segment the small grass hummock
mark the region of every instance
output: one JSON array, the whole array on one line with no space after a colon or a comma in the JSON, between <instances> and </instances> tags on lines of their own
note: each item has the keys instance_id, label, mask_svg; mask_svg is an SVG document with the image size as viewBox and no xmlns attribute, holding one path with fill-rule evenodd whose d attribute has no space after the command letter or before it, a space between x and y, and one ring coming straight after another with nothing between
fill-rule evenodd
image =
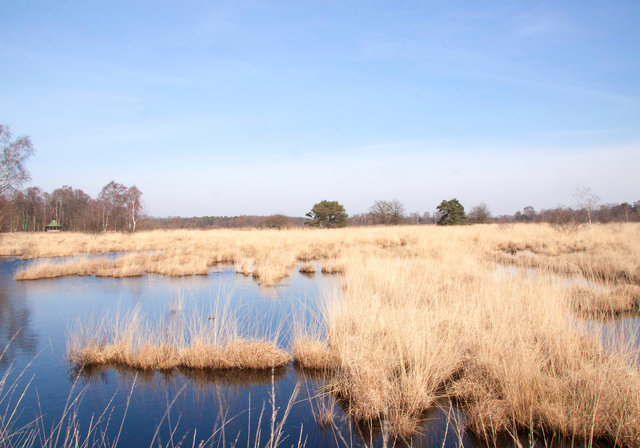
<instances>
[{"instance_id":1,"label":"small grass hummock","mask_svg":"<svg viewBox=\"0 0 640 448\"><path fill-rule=\"evenodd\" d=\"M295 340L293 351L293 358L295 363L299 366L304 369L324 371L332 371L336 369L340 366L340 360L336 354L328 350L322 342L305 338Z\"/></svg>"},{"instance_id":2,"label":"small grass hummock","mask_svg":"<svg viewBox=\"0 0 640 448\"><path fill-rule=\"evenodd\" d=\"M315 274L316 272L316 266L310 263L307 263L300 267L299 272L305 274Z\"/></svg>"},{"instance_id":3,"label":"small grass hummock","mask_svg":"<svg viewBox=\"0 0 640 448\"><path fill-rule=\"evenodd\" d=\"M73 364L81 366L110 365L115 366L122 366L144 370L167 370L179 368L198 369L228 369L261 370L285 366L290 362L289 354L278 348L275 344L259 341L239 340L225 346L205 345L200 344L182 348L171 345L147 345L135 350L121 344L106 344L88 345L82 348L74 348L69 350L69 359Z\"/></svg>"},{"instance_id":4,"label":"small grass hummock","mask_svg":"<svg viewBox=\"0 0 640 448\"><path fill-rule=\"evenodd\" d=\"M570 293L570 302L575 313L581 317L588 318L614 318L620 316L635 316L640 315L640 286L630 285L618 285L620 286L598 289L592 287L588 288L580 287L573 288Z\"/></svg>"},{"instance_id":5,"label":"small grass hummock","mask_svg":"<svg viewBox=\"0 0 640 448\"><path fill-rule=\"evenodd\" d=\"M345 272L345 267L342 265L333 263L331 264L326 264L322 266L321 271L324 274L330 275L331 274L341 274Z\"/></svg>"},{"instance_id":6,"label":"small grass hummock","mask_svg":"<svg viewBox=\"0 0 640 448\"><path fill-rule=\"evenodd\" d=\"M69 333L67 350L69 361L79 367L93 367L103 365L134 368L144 370L205 369L215 370L220 369L262 370L286 366L290 361L290 355L275 344L275 336L270 340L264 340L257 337L248 337L239 333L235 317L225 306L206 312L194 312L190 317L181 309L171 306L170 318L151 322L137 309L127 315L104 316L98 323L91 323L86 326L79 324Z\"/></svg>"}]
</instances>

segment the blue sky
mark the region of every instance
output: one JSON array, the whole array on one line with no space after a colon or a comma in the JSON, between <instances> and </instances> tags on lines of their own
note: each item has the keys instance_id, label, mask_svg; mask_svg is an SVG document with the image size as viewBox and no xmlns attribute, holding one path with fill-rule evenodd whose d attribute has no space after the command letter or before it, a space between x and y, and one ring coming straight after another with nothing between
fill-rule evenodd
<instances>
[{"instance_id":1,"label":"blue sky","mask_svg":"<svg viewBox=\"0 0 640 448\"><path fill-rule=\"evenodd\" d=\"M147 213L156 216L185 216L283 213L301 217L319 200L339 200L350 214L365 212L375 200L398 198L409 211L433 212L441 200L456 197L468 208L485 201L494 214L513 213L531 204L535 209L575 204L572 194L577 187L589 187L605 202L640 201L640 1L580 2L489 1L485 2L362 1L104 2L68 1L45 2L0 0L0 123L10 125L13 135L30 135L38 153L29 163L33 184L50 191L66 184L95 196L111 180L141 188Z\"/></svg>"}]
</instances>

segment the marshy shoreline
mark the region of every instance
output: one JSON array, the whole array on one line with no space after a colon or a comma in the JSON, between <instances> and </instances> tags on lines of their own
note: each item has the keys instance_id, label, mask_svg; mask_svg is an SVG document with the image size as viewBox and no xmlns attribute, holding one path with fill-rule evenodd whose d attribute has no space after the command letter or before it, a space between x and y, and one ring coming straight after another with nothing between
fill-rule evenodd
<instances>
[{"instance_id":1,"label":"marshy shoreline","mask_svg":"<svg viewBox=\"0 0 640 448\"><path fill-rule=\"evenodd\" d=\"M247 338L237 332L220 332L234 318L227 311L205 326L194 321L172 336L132 314L117 323L83 323L70 329L67 348L70 362L78 367L108 365L146 369L191 368L206 370L233 368L252 370L251 359L259 369L288 365L290 358L299 367L319 372L326 395L344 406L344 414L354 421L385 421L390 437L406 441L421 430L425 414L443 399L455 400L466 416L463 429L485 440L522 433L627 446L640 445L640 374L637 348L623 335L604 345L607 336L582 323L582 318L601 321L640 314L640 224L599 225L568 235L553 230L549 225L524 224L505 229L495 225L447 227L421 226L334 229L153 231L130 234L15 234L0 240L0 255L40 260L16 275L17 280L79 275L120 277L156 274L171 276L206 275L219 264L233 265L237 273L251 276L262 286L278 285L297 269L341 274L341 289L324 291L317 322L296 322L291 347L277 347L271 339ZM113 259L88 258L49 262L42 259L110 252L136 252ZM237 365L219 361L230 357L230 347L245 349ZM508 277L496 272L497 266L514 266L522 271ZM581 286L558 284L557 276L582 280ZM271 362L267 362L249 349L260 346ZM536 276L527 275L525 269L536 269Z\"/></svg>"}]
</instances>

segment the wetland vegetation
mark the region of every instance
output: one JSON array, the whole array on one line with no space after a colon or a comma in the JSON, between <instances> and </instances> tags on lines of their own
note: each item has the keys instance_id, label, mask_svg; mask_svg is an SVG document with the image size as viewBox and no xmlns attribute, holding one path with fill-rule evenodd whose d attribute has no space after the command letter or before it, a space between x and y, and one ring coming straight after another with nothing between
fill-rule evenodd
<instances>
[{"instance_id":1,"label":"wetland vegetation","mask_svg":"<svg viewBox=\"0 0 640 448\"><path fill-rule=\"evenodd\" d=\"M566 235L544 224L521 224L506 228L494 224L458 227L381 227L332 229L164 231L96 235L73 233L44 234L22 233L3 236L0 255L40 260L16 272L16 280L71 276L102 276L119 277L157 273L168 276L206 274L220 264L234 265L237 273L253 277L261 286L277 285L297 271L340 273L340 288L327 288L319 294L317 311L288 325L292 336L288 346L278 346L277 337L242 334L235 323L234 310L212 311L212 320L196 315L182 319L180 326L143 319L140 314L114 315L69 328L67 350L69 361L81 369L100 366L149 370L257 370L288 365L291 358L298 368L320 379L319 395L340 405L344 416L354 422L379 422L389 440L411 441L424 430L425 416L445 399L464 412L460 429L485 441L525 433L546 441L559 439L636 447L640 442L640 372L638 368L638 345L633 334L610 334L587 323L639 314L640 262L640 224L630 224L599 225ZM93 255L68 260L53 258L110 252L133 253L109 258ZM514 275L503 275L498 266L517 266Z\"/></svg>"}]
</instances>

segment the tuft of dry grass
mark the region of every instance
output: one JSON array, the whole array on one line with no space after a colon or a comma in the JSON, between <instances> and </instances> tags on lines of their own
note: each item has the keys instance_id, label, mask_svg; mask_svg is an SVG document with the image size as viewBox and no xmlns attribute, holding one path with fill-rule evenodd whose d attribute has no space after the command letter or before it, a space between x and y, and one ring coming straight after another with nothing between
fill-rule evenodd
<instances>
[{"instance_id":1,"label":"tuft of dry grass","mask_svg":"<svg viewBox=\"0 0 640 448\"><path fill-rule=\"evenodd\" d=\"M312 264L308 263L307 263L300 267L299 272L305 274L315 274L316 272L316 266Z\"/></svg>"},{"instance_id":2,"label":"tuft of dry grass","mask_svg":"<svg viewBox=\"0 0 640 448\"><path fill-rule=\"evenodd\" d=\"M278 348L275 344L261 341L238 340L230 343L223 347L214 347L201 345L191 346L179 351L180 367L199 369L268 369L288 365L290 358L289 354Z\"/></svg>"},{"instance_id":3,"label":"tuft of dry grass","mask_svg":"<svg viewBox=\"0 0 640 448\"><path fill-rule=\"evenodd\" d=\"M341 274L345 272L345 267L342 265L334 263L330 263L332 264L326 264L322 266L321 271L324 274Z\"/></svg>"},{"instance_id":4,"label":"tuft of dry grass","mask_svg":"<svg viewBox=\"0 0 640 448\"><path fill-rule=\"evenodd\" d=\"M253 259L244 259L240 258L235 261L235 272L243 275L248 276L252 275L253 271Z\"/></svg>"},{"instance_id":5,"label":"tuft of dry grass","mask_svg":"<svg viewBox=\"0 0 640 448\"><path fill-rule=\"evenodd\" d=\"M550 227L542 225L529 225L515 226L512 232L498 239L494 243L498 253L493 255L502 263L542 269L564 275L581 275L589 280L597 282L640 285L640 238L638 238L639 228L637 223L627 223L623 225L596 225L590 230L586 229L569 236L553 231Z\"/></svg>"},{"instance_id":6,"label":"tuft of dry grass","mask_svg":"<svg viewBox=\"0 0 640 448\"><path fill-rule=\"evenodd\" d=\"M294 343L293 354L294 362L304 369L318 370L323 371L335 371L339 366L339 359L335 354L328 350L323 342L306 338L297 338Z\"/></svg>"},{"instance_id":7,"label":"tuft of dry grass","mask_svg":"<svg viewBox=\"0 0 640 448\"><path fill-rule=\"evenodd\" d=\"M420 415L415 415L410 413L402 412L399 410L393 410L386 418L389 428L388 435L394 439L394 440L409 441L418 431L422 422Z\"/></svg>"},{"instance_id":8,"label":"tuft of dry grass","mask_svg":"<svg viewBox=\"0 0 640 448\"><path fill-rule=\"evenodd\" d=\"M574 287L570 293L570 299L573 310L579 316L585 318L611 318L628 315L636 315L640 314L640 287L633 285L621 285L612 287L599 289L583 287Z\"/></svg>"},{"instance_id":9,"label":"tuft of dry grass","mask_svg":"<svg viewBox=\"0 0 640 448\"><path fill-rule=\"evenodd\" d=\"M144 370L201 369L248 369L257 370L286 366L290 361L289 353L278 348L274 342L243 337L238 332L234 315L225 307L206 313L194 313L190 316L174 316L174 320L150 322L137 310L127 315L104 316L99 322L84 326L80 323L69 333L67 350L70 362L81 367L88 367L104 365L121 366ZM203 317L213 315L214 319Z\"/></svg>"}]
</instances>

